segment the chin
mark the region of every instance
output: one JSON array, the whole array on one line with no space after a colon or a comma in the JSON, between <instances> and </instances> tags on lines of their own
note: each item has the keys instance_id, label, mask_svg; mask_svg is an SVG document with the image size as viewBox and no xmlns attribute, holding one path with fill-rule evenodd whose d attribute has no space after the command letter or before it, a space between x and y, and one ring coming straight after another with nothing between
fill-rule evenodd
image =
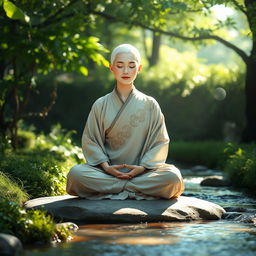
<instances>
[{"instance_id":1,"label":"chin","mask_svg":"<svg viewBox=\"0 0 256 256\"><path fill-rule=\"evenodd\" d=\"M129 82L131 83L123 83L124 86L132 86L133 84L133 82Z\"/></svg>"},{"instance_id":2,"label":"chin","mask_svg":"<svg viewBox=\"0 0 256 256\"><path fill-rule=\"evenodd\" d=\"M118 81L121 85L126 86L132 86L133 82L134 81Z\"/></svg>"}]
</instances>

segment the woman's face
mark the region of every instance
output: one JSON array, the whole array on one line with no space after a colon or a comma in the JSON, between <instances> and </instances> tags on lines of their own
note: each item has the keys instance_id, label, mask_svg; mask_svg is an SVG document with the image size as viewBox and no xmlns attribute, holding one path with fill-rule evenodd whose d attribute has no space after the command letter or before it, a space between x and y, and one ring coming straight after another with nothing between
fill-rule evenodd
<instances>
[{"instance_id":1,"label":"woman's face","mask_svg":"<svg viewBox=\"0 0 256 256\"><path fill-rule=\"evenodd\" d=\"M115 58L114 63L110 65L110 69L111 71L114 75L117 81L118 86L119 85L132 85L134 80L135 80L138 73L141 69L141 65L139 65L135 57L132 53L118 53Z\"/></svg>"}]
</instances>

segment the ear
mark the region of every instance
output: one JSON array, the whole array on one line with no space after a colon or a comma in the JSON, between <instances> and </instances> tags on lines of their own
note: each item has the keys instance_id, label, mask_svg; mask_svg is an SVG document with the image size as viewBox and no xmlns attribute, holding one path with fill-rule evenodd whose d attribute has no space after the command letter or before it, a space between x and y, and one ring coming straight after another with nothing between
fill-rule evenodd
<instances>
[{"instance_id":1,"label":"ear","mask_svg":"<svg viewBox=\"0 0 256 256\"><path fill-rule=\"evenodd\" d=\"M109 67L110 71L113 72L113 66L110 62Z\"/></svg>"},{"instance_id":2,"label":"ear","mask_svg":"<svg viewBox=\"0 0 256 256\"><path fill-rule=\"evenodd\" d=\"M138 72L140 72L142 68L142 67L141 63L138 68Z\"/></svg>"}]
</instances>

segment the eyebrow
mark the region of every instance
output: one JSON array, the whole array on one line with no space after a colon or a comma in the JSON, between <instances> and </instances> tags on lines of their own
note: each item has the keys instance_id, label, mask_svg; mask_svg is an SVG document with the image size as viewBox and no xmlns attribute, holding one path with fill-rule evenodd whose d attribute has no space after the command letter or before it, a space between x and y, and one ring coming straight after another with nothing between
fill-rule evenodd
<instances>
[{"instance_id":1,"label":"eyebrow","mask_svg":"<svg viewBox=\"0 0 256 256\"><path fill-rule=\"evenodd\" d=\"M123 64L125 62L121 61L117 61L117 63ZM137 62L134 61L130 61L129 64L133 64Z\"/></svg>"}]
</instances>

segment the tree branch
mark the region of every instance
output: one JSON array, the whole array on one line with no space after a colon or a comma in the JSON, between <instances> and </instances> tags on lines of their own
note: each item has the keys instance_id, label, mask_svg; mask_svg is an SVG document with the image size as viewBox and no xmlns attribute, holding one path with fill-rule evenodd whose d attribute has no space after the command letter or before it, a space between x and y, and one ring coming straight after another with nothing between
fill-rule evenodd
<instances>
[{"instance_id":1,"label":"tree branch","mask_svg":"<svg viewBox=\"0 0 256 256\"><path fill-rule=\"evenodd\" d=\"M57 86L55 85L51 93L51 99L50 103L39 112L29 112L31 113L21 114L19 117L19 119L23 119L33 117L40 117L45 118L51 110L56 101L57 95Z\"/></svg>"},{"instance_id":2,"label":"tree branch","mask_svg":"<svg viewBox=\"0 0 256 256\"><path fill-rule=\"evenodd\" d=\"M57 96L57 81L54 77L53 84L53 88L50 97L51 99L48 105L43 108L41 112L32 112L24 114L22 114L18 117L21 119L24 119L30 117L41 117L45 118L51 110L53 106L56 102ZM45 48L43 48L44 53L52 57L52 62L54 66L55 75L56 77L57 64L56 60L49 49Z\"/></svg>"},{"instance_id":3,"label":"tree branch","mask_svg":"<svg viewBox=\"0 0 256 256\"><path fill-rule=\"evenodd\" d=\"M195 9L193 10L188 10L185 12L190 13L195 13L203 11L200 9ZM169 11L168 14L173 15L177 15L182 13L178 11L177 12Z\"/></svg>"},{"instance_id":4,"label":"tree branch","mask_svg":"<svg viewBox=\"0 0 256 256\"><path fill-rule=\"evenodd\" d=\"M55 24L63 20L74 16L74 13L71 13L67 14L55 19L56 20L48 20L47 22L39 24L40 25L32 25L32 27L43 28L47 26L49 26L55 23Z\"/></svg>"},{"instance_id":5,"label":"tree branch","mask_svg":"<svg viewBox=\"0 0 256 256\"><path fill-rule=\"evenodd\" d=\"M32 26L32 27L36 27L40 28L51 25L52 24L58 22L64 18L66 18L72 16L73 16L73 14L69 14L62 17L58 17L60 18L57 17L71 6L77 2L81 0L73 0L71 1L70 1L68 5L63 8L59 9L57 12L50 16L43 22L39 24L33 25Z\"/></svg>"},{"instance_id":6,"label":"tree branch","mask_svg":"<svg viewBox=\"0 0 256 256\"><path fill-rule=\"evenodd\" d=\"M231 0L231 1L235 6L236 7L247 16L247 13L245 8L243 8L243 6L239 4L236 0Z\"/></svg>"},{"instance_id":7,"label":"tree branch","mask_svg":"<svg viewBox=\"0 0 256 256\"><path fill-rule=\"evenodd\" d=\"M195 37L190 37L181 35L171 31L166 31L158 28L152 27L145 25L144 24L137 21L131 21L130 24L136 26L155 32L174 37L180 39L190 41L210 40L214 40L219 42L223 44L227 47L232 49L233 50L242 58L244 62L248 62L249 58L249 56L242 50L235 45L231 43L216 35L203 35ZM126 22L120 18L113 16L103 12L99 12L92 10L91 12L96 15L101 16L106 19L113 21L122 22Z\"/></svg>"}]
</instances>

